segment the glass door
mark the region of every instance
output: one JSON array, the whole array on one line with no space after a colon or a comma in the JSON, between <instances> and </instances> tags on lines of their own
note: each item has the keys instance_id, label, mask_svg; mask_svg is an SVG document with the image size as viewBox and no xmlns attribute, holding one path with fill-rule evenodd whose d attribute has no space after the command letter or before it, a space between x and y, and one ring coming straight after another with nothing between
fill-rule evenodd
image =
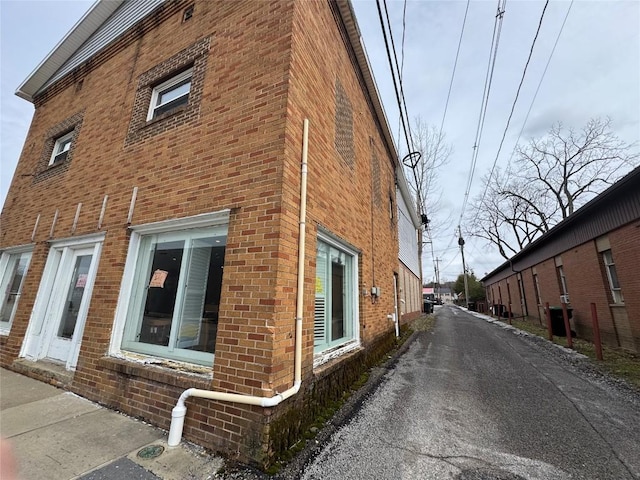
<instances>
[{"instance_id":1,"label":"glass door","mask_svg":"<svg viewBox=\"0 0 640 480\"><path fill-rule=\"evenodd\" d=\"M90 297L87 293L91 267L92 268L94 248L85 249L72 250L65 260L60 263L46 317L49 324L50 338L47 350L46 357L68 363L74 351L74 345L80 341L80 335L75 335L79 324L84 325Z\"/></svg>"}]
</instances>

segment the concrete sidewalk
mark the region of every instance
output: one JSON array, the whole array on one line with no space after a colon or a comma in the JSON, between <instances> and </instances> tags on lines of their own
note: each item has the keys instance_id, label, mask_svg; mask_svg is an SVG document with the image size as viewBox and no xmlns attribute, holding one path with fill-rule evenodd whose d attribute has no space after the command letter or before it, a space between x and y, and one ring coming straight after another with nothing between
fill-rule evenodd
<instances>
[{"instance_id":1,"label":"concrete sidewalk","mask_svg":"<svg viewBox=\"0 0 640 480\"><path fill-rule=\"evenodd\" d=\"M96 404L76 395L5 369L0 369L0 435L9 441L17 460L19 480L68 480L72 479L93 480L129 479L150 480L179 480L212 478L223 463L221 458L209 455L197 447L184 443L178 447L168 448L166 442L166 432ZM157 457L152 455L162 451Z\"/></svg>"}]
</instances>

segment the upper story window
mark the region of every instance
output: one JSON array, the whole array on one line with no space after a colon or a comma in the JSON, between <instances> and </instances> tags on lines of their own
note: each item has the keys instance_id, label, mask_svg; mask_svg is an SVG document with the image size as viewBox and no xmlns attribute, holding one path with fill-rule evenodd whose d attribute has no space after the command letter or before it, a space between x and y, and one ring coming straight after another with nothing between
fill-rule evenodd
<instances>
[{"instance_id":1,"label":"upper story window","mask_svg":"<svg viewBox=\"0 0 640 480\"><path fill-rule=\"evenodd\" d=\"M187 125L192 125L200 121L199 115L211 37L206 37L141 74L138 79L131 119L125 142L125 147L139 143L164 132Z\"/></svg>"},{"instance_id":2,"label":"upper story window","mask_svg":"<svg viewBox=\"0 0 640 480\"><path fill-rule=\"evenodd\" d=\"M153 88L152 95L147 118L147 121L155 118L178 107L188 104L191 87L191 83L193 68L189 69L160 84Z\"/></svg>"},{"instance_id":3,"label":"upper story window","mask_svg":"<svg viewBox=\"0 0 640 480\"><path fill-rule=\"evenodd\" d=\"M67 157L72 144L73 134L73 130L63 135L55 140L54 147L49 161L49 165L53 165L64 161Z\"/></svg>"},{"instance_id":4,"label":"upper story window","mask_svg":"<svg viewBox=\"0 0 640 480\"><path fill-rule=\"evenodd\" d=\"M613 303L618 304L624 303L624 300L619 282L615 265L613 259L611 250L607 250L602 253L605 267L613 300Z\"/></svg>"}]
</instances>

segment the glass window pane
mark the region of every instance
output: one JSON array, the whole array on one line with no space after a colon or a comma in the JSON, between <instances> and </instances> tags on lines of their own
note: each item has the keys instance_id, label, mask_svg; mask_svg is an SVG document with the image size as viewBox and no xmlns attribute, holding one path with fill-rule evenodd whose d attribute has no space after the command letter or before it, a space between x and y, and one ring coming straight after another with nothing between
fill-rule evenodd
<instances>
[{"instance_id":1,"label":"glass window pane","mask_svg":"<svg viewBox=\"0 0 640 480\"><path fill-rule=\"evenodd\" d=\"M130 316L123 340L122 348L162 357L210 365L215 349L226 243L225 234L214 233L209 228L188 231L168 233L143 237L140 242L140 251L130 307Z\"/></svg>"},{"instance_id":2,"label":"glass window pane","mask_svg":"<svg viewBox=\"0 0 640 480\"><path fill-rule=\"evenodd\" d=\"M29 253L21 253L23 254L12 255L9 261L6 275L7 285L3 302L0 312L0 322L4 322L9 323L12 318L18 298L20 294L23 281L31 254Z\"/></svg>"},{"instance_id":3,"label":"glass window pane","mask_svg":"<svg viewBox=\"0 0 640 480\"><path fill-rule=\"evenodd\" d=\"M608 267L611 283L611 287L615 289L619 289L620 287L618 279L617 274L616 268L614 264L610 264Z\"/></svg>"},{"instance_id":4,"label":"glass window pane","mask_svg":"<svg viewBox=\"0 0 640 480\"><path fill-rule=\"evenodd\" d=\"M315 305L314 316L314 347L320 347L326 343L325 333L326 331L326 321L327 273L328 247L324 244L318 241L316 261Z\"/></svg>"},{"instance_id":5,"label":"glass window pane","mask_svg":"<svg viewBox=\"0 0 640 480\"><path fill-rule=\"evenodd\" d=\"M158 98L157 105L162 105L170 102L180 97L189 93L191 83L191 79L188 79L183 82L177 85L171 87L159 93Z\"/></svg>"},{"instance_id":6,"label":"glass window pane","mask_svg":"<svg viewBox=\"0 0 640 480\"><path fill-rule=\"evenodd\" d=\"M89 270L91 263L92 255L84 255L77 257L64 306L62 316L57 335L63 338L71 338L74 332L85 289Z\"/></svg>"},{"instance_id":7,"label":"glass window pane","mask_svg":"<svg viewBox=\"0 0 640 480\"><path fill-rule=\"evenodd\" d=\"M144 312L139 337L140 342L161 345L168 345L178 289L184 246L184 241L157 242L150 254L152 259L151 264L150 276L146 280L146 298L144 302Z\"/></svg>"},{"instance_id":8,"label":"glass window pane","mask_svg":"<svg viewBox=\"0 0 640 480\"><path fill-rule=\"evenodd\" d=\"M314 350L319 352L345 342L353 336L353 325L354 319L352 291L354 287L352 256L334 247L318 241L316 264L315 306L314 333Z\"/></svg>"},{"instance_id":9,"label":"glass window pane","mask_svg":"<svg viewBox=\"0 0 640 480\"><path fill-rule=\"evenodd\" d=\"M345 301L346 289L345 266L339 254L336 256L333 255L331 265L331 340L334 341L343 338L345 335Z\"/></svg>"}]
</instances>

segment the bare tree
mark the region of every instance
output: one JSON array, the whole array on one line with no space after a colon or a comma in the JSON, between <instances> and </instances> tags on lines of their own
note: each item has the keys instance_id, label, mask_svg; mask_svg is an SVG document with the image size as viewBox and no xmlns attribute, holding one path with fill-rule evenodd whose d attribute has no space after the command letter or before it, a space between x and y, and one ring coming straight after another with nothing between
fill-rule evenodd
<instances>
[{"instance_id":1,"label":"bare tree","mask_svg":"<svg viewBox=\"0 0 640 480\"><path fill-rule=\"evenodd\" d=\"M441 169L449 162L449 158L452 152L452 146L445 141L445 135L437 127L427 125L421 121L421 117L416 117L412 131L413 146L415 150L420 153L420 158L413 169L405 164L405 173L412 193L417 202L422 201L421 205L416 204L419 212L427 214L431 222L429 227L433 230L438 230L445 221L436 215L440 205L442 196L442 188L437 179Z\"/></svg>"},{"instance_id":2,"label":"bare tree","mask_svg":"<svg viewBox=\"0 0 640 480\"><path fill-rule=\"evenodd\" d=\"M516 146L516 158L513 165L504 172L497 169L492 177L488 175L484 177L485 193L474 200L467 225L468 233L484 239L498 247L500 253L506 260L530 243L616 181L631 168L637 165L640 155L633 151L634 145L626 144L612 132L610 119L591 119L579 132L571 128L565 130L560 123L555 124L544 138L531 140L526 146Z\"/></svg>"}]
</instances>

